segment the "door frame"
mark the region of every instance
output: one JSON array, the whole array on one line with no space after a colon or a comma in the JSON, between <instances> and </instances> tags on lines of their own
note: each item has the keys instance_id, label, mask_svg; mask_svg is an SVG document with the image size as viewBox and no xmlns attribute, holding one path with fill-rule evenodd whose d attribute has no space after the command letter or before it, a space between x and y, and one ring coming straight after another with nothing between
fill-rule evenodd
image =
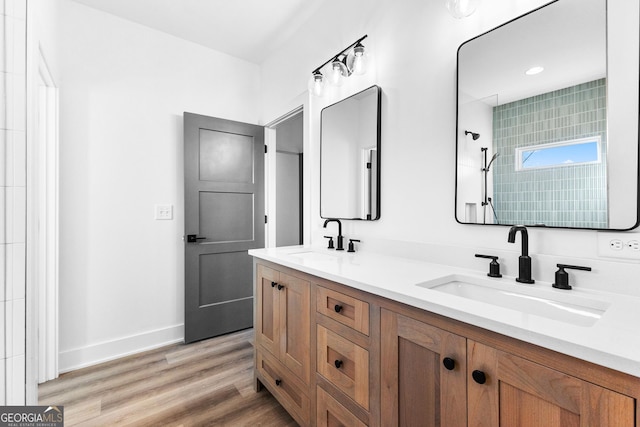
<instances>
[{"instance_id":1,"label":"door frame","mask_svg":"<svg viewBox=\"0 0 640 427\"><path fill-rule=\"evenodd\" d=\"M299 114L303 114L303 153L305 149L304 110L305 112L304 104L299 106L270 122L265 125L265 145L267 149L265 156L265 209L268 220L265 229L265 247L269 248L276 247L276 176L277 178L276 154L277 144L276 127L286 121ZM308 223L304 214L307 210L307 204L301 199L303 215L300 217L303 224L303 230L302 237L304 244L308 244L310 240L308 229ZM306 172L307 168L303 166L303 173L301 187L304 197L309 197L304 184L306 181Z\"/></svg>"},{"instance_id":2,"label":"door frame","mask_svg":"<svg viewBox=\"0 0 640 427\"><path fill-rule=\"evenodd\" d=\"M32 316L27 316L35 323L30 330L37 330L37 336L32 338L35 346L34 352L37 358L37 382L41 383L58 377L58 347L59 339L58 305L59 283L58 278L59 198L59 90L55 83L42 50L37 48L36 58L37 66L33 80L33 130L28 144L27 161L27 225L27 276L28 288L33 290L34 300L30 306L35 309Z\"/></svg>"}]
</instances>

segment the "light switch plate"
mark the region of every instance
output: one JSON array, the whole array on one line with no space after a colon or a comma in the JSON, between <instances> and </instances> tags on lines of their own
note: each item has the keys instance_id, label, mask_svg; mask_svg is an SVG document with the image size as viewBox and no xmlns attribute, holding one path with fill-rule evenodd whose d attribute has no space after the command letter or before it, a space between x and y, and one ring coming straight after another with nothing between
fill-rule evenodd
<instances>
[{"instance_id":1,"label":"light switch plate","mask_svg":"<svg viewBox=\"0 0 640 427\"><path fill-rule=\"evenodd\" d=\"M172 220L173 218L173 206L171 205L155 205L155 219L158 220Z\"/></svg>"}]
</instances>

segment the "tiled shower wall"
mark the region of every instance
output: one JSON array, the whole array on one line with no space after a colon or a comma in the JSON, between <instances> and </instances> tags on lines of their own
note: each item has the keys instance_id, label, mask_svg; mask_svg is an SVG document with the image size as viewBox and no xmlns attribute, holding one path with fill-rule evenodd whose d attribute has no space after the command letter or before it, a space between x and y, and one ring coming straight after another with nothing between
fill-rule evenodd
<instances>
[{"instance_id":1,"label":"tiled shower wall","mask_svg":"<svg viewBox=\"0 0 640 427\"><path fill-rule=\"evenodd\" d=\"M544 224L548 226L608 228L607 207L606 158L606 79L600 79L495 107L493 117L493 137L494 151L501 154L494 163L494 203L498 222L509 224ZM596 136L601 136L601 163L518 171L515 170L515 148Z\"/></svg>"},{"instance_id":2,"label":"tiled shower wall","mask_svg":"<svg viewBox=\"0 0 640 427\"><path fill-rule=\"evenodd\" d=\"M0 0L0 183L0 332L0 405L25 405L25 320L26 256L25 244L26 238L26 80L26 0Z\"/></svg>"}]
</instances>

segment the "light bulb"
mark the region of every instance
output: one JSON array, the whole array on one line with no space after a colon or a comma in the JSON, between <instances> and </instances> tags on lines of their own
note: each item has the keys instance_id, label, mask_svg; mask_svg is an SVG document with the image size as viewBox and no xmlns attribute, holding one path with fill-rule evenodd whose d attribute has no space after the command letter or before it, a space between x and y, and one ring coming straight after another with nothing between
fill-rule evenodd
<instances>
[{"instance_id":1,"label":"light bulb","mask_svg":"<svg viewBox=\"0 0 640 427\"><path fill-rule=\"evenodd\" d=\"M328 79L331 84L335 86L341 86L343 82L343 77L347 75L347 70L345 64L340 60L336 57L332 63L330 73L329 71Z\"/></svg>"},{"instance_id":2,"label":"light bulb","mask_svg":"<svg viewBox=\"0 0 640 427\"><path fill-rule=\"evenodd\" d=\"M452 16L459 19L469 16L475 12L479 0L446 0L446 6Z\"/></svg>"},{"instance_id":3,"label":"light bulb","mask_svg":"<svg viewBox=\"0 0 640 427\"><path fill-rule=\"evenodd\" d=\"M323 75L320 71L315 71L312 75L309 81L308 86L309 91L315 96L320 97L322 96L324 90L325 80L326 80Z\"/></svg>"},{"instance_id":4,"label":"light bulb","mask_svg":"<svg viewBox=\"0 0 640 427\"><path fill-rule=\"evenodd\" d=\"M351 54L348 62L352 65L350 67L353 73L357 75L364 75L367 71L367 57L365 49L362 44L358 43L354 48L352 54Z\"/></svg>"}]
</instances>

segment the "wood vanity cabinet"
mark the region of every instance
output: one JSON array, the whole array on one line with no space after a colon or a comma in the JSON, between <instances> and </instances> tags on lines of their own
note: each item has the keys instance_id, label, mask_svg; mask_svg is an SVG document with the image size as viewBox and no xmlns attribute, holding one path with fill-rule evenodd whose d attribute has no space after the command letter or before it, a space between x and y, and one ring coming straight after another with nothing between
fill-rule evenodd
<instances>
[{"instance_id":1,"label":"wood vanity cabinet","mask_svg":"<svg viewBox=\"0 0 640 427\"><path fill-rule=\"evenodd\" d=\"M376 394L377 387L371 382L376 380L379 370L373 355L377 353L377 343L372 343L370 319L370 310L378 310L362 299L362 295L349 295L355 291L324 282L314 286L316 297L316 347L317 413L317 427L332 426L368 426L377 425L377 414L378 408Z\"/></svg>"},{"instance_id":2,"label":"wood vanity cabinet","mask_svg":"<svg viewBox=\"0 0 640 427\"><path fill-rule=\"evenodd\" d=\"M311 377L311 355L310 299L311 285L308 280L281 272L257 263L255 328L256 344L256 377L274 394L297 421L304 425L308 424L310 417L309 388Z\"/></svg>"},{"instance_id":3,"label":"wood vanity cabinet","mask_svg":"<svg viewBox=\"0 0 640 427\"><path fill-rule=\"evenodd\" d=\"M268 262L256 262L256 379L268 388L300 425L318 427L332 426L373 427L411 426L474 427L640 427L640 378L635 377L489 331Z\"/></svg>"},{"instance_id":4,"label":"wood vanity cabinet","mask_svg":"<svg viewBox=\"0 0 640 427\"><path fill-rule=\"evenodd\" d=\"M633 398L607 389L548 367L530 361L518 356L469 340L467 345L469 370L473 370L470 376L468 386L468 413L470 426L513 426L532 427L536 426L563 427L595 426L600 427L633 427L635 423L635 402Z\"/></svg>"},{"instance_id":5,"label":"wood vanity cabinet","mask_svg":"<svg viewBox=\"0 0 640 427\"><path fill-rule=\"evenodd\" d=\"M383 309L381 319L381 335L382 426L461 426L573 427L635 427L636 399L531 361L524 358L475 341L409 317Z\"/></svg>"},{"instance_id":6,"label":"wood vanity cabinet","mask_svg":"<svg viewBox=\"0 0 640 427\"><path fill-rule=\"evenodd\" d=\"M462 337L403 315L384 309L381 315L381 422L382 426L415 426L432 427L441 426L462 427L467 424L466 391L466 339Z\"/></svg>"}]
</instances>

